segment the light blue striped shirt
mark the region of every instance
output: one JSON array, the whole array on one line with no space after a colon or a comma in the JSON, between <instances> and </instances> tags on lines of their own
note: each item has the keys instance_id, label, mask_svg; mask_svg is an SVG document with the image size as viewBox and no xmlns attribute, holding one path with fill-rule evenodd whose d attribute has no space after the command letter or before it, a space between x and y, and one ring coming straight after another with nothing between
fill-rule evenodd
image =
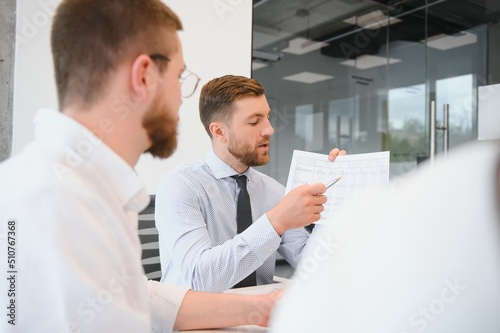
<instances>
[{"instance_id":1,"label":"light blue striped shirt","mask_svg":"<svg viewBox=\"0 0 500 333\"><path fill-rule=\"evenodd\" d=\"M251 168L244 173L248 178L248 190L251 200L252 216L253 224L241 234L236 233L236 207L239 190L236 180L230 177L238 173L211 151L205 160L183 165L166 174L159 186L156 196L156 207L155 218L158 231L162 273L161 281L187 286L195 290L203 291L222 292L232 287L252 272L257 269L257 284L272 284L277 250L294 268L310 235L302 228L289 230L280 237L276 232L265 214L274 207L284 197L284 188L279 182Z\"/></svg>"}]
</instances>

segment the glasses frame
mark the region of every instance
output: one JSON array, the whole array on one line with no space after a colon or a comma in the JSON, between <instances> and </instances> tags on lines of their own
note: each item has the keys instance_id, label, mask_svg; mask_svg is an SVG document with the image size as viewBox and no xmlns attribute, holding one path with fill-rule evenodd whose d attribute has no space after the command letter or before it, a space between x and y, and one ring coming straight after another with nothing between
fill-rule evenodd
<instances>
[{"instance_id":1,"label":"glasses frame","mask_svg":"<svg viewBox=\"0 0 500 333\"><path fill-rule=\"evenodd\" d=\"M192 96L195 93L199 83L201 79L198 75L191 71L186 68L185 68L179 78L179 80L181 87L181 96L184 98L188 98ZM193 76L196 78L196 82L192 90L189 94L183 94L182 91L182 85L186 80L186 79L190 77ZM149 57L153 60L160 60L169 62L171 59L164 55L154 53L156 54L150 54Z\"/></svg>"}]
</instances>

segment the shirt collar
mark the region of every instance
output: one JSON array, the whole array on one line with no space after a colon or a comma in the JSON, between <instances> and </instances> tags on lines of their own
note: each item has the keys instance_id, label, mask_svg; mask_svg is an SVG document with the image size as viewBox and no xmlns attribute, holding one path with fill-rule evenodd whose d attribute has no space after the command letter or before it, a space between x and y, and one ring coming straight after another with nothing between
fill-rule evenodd
<instances>
[{"instance_id":1,"label":"shirt collar","mask_svg":"<svg viewBox=\"0 0 500 333\"><path fill-rule=\"evenodd\" d=\"M148 204L150 199L140 179L133 168L127 164L124 160L88 129L73 119L60 112L50 109L41 109L37 113L34 119L35 127L35 140L43 143L52 147L61 148L65 151L66 155L65 161L66 165L70 170L73 168L77 169L87 163L91 164L103 177L115 191L122 205L127 208L138 212L142 211Z\"/></svg>"},{"instance_id":2,"label":"shirt collar","mask_svg":"<svg viewBox=\"0 0 500 333\"><path fill-rule=\"evenodd\" d=\"M219 157L213 150L210 150L205 159L206 163L212 172L216 179L220 179L229 177L240 174L230 166ZM250 166L243 174L250 179L253 172L253 170Z\"/></svg>"}]
</instances>

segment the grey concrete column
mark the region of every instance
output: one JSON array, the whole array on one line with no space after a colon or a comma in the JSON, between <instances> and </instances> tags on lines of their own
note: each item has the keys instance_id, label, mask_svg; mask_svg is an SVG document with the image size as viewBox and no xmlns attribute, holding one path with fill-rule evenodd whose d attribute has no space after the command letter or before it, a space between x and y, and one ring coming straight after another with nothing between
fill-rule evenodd
<instances>
[{"instance_id":1,"label":"grey concrete column","mask_svg":"<svg viewBox=\"0 0 500 333\"><path fill-rule=\"evenodd\" d=\"M496 23L495 25L490 26L489 30L488 43L488 84L496 84L500 83L500 23Z\"/></svg>"},{"instance_id":2,"label":"grey concrete column","mask_svg":"<svg viewBox=\"0 0 500 333\"><path fill-rule=\"evenodd\" d=\"M13 95L14 85L15 40L16 22L16 0L0 0L0 162L10 157L12 146Z\"/></svg>"}]
</instances>

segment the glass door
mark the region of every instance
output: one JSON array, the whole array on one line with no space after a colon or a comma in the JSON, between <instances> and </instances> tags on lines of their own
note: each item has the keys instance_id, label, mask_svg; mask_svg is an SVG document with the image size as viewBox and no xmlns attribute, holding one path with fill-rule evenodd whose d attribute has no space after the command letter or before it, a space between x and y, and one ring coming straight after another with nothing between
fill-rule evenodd
<instances>
[{"instance_id":1,"label":"glass door","mask_svg":"<svg viewBox=\"0 0 500 333\"><path fill-rule=\"evenodd\" d=\"M416 167L418 163L428 156L429 141L428 136L428 116L426 107L428 99L427 77L426 40L427 27L426 2L419 3L415 2L388 8L390 15L394 17L394 23L389 26L388 56L396 63L387 66L388 76L387 107L387 140L383 150L389 150L391 154L391 166L390 171L391 179L403 175Z\"/></svg>"},{"instance_id":2,"label":"glass door","mask_svg":"<svg viewBox=\"0 0 500 333\"><path fill-rule=\"evenodd\" d=\"M387 139L383 148L391 151L391 178L400 176L417 167L419 163L434 156L445 153L448 149L477 138L477 87L488 83L492 69L487 62L490 57L489 50L495 47L491 40L491 30L496 25L500 4L493 6L493 2L468 0L428 0L420 1L399 2L398 6L386 8L392 20L388 30L387 57Z\"/></svg>"},{"instance_id":3,"label":"glass door","mask_svg":"<svg viewBox=\"0 0 500 333\"><path fill-rule=\"evenodd\" d=\"M490 30L496 25L495 21L498 17L498 3L494 6L492 1L442 1L428 7L427 65L429 98L430 102L428 108L435 104L436 124L434 133L436 154L443 154L448 149L469 141L477 139L478 108L477 101L477 90L479 86L488 84L489 70L494 69L488 64L489 52L496 45L489 43ZM443 25L443 20L446 24L446 29L439 28Z\"/></svg>"}]
</instances>

